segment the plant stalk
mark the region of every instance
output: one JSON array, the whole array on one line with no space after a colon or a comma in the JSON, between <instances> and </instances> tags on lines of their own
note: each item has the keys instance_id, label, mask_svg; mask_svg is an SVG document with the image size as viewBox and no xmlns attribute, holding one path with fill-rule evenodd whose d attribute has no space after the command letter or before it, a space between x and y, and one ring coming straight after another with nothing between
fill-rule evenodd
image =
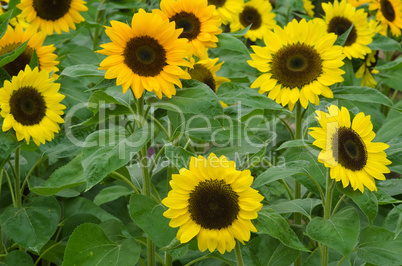
<instances>
[{"instance_id":1,"label":"plant stalk","mask_svg":"<svg viewBox=\"0 0 402 266\"><path fill-rule=\"evenodd\" d=\"M237 264L238 266L242 266L244 265L241 252L240 245L240 244L238 240L236 240L235 252Z\"/></svg>"},{"instance_id":2,"label":"plant stalk","mask_svg":"<svg viewBox=\"0 0 402 266\"><path fill-rule=\"evenodd\" d=\"M302 119L303 115L301 106L300 101L297 101L296 106L296 113L295 117L296 121L295 135L295 139L301 139L302 135ZM301 197L301 185L296 179L295 182L295 192L294 199L300 199ZM296 212L295 214L294 212L294 221L295 225L301 225L302 223L302 218L301 214ZM296 266L300 266L301 264L301 256L300 254L294 264Z\"/></svg>"},{"instance_id":3,"label":"plant stalk","mask_svg":"<svg viewBox=\"0 0 402 266\"><path fill-rule=\"evenodd\" d=\"M330 168L327 168L326 181L326 195L324 205L324 219L329 220L331 216L331 211L332 199L334 184L334 180L330 178L329 169ZM328 264L329 253L329 249L327 245L323 245L322 252L322 266L327 266Z\"/></svg>"},{"instance_id":4,"label":"plant stalk","mask_svg":"<svg viewBox=\"0 0 402 266\"><path fill-rule=\"evenodd\" d=\"M16 207L21 209L22 205L21 191L20 184L20 147L17 147L15 151L15 162L14 160L15 166L15 174L14 178L15 184L15 189Z\"/></svg>"}]
</instances>

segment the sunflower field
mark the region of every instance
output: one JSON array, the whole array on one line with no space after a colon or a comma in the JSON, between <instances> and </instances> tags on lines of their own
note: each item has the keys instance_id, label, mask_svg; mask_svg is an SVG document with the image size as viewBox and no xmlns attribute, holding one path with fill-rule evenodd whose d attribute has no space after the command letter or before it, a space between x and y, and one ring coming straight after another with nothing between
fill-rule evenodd
<instances>
[{"instance_id":1,"label":"sunflower field","mask_svg":"<svg viewBox=\"0 0 402 266\"><path fill-rule=\"evenodd\" d=\"M226 265L253 266L402 265L402 0L342 0L328 1L294 0L1 0L0 17L0 266L107 266L114 265L211 266Z\"/></svg>"}]
</instances>

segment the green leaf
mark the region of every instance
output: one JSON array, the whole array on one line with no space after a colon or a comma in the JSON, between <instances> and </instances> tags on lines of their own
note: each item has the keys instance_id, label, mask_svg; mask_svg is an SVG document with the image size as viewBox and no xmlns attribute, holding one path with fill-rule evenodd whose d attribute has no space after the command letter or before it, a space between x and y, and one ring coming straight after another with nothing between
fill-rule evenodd
<instances>
[{"instance_id":1,"label":"green leaf","mask_svg":"<svg viewBox=\"0 0 402 266\"><path fill-rule=\"evenodd\" d=\"M395 238L393 239L397 238L402 231L402 204L398 204L400 205L395 206L388 214L385 221L385 228L395 233Z\"/></svg>"},{"instance_id":2,"label":"green leaf","mask_svg":"<svg viewBox=\"0 0 402 266\"><path fill-rule=\"evenodd\" d=\"M242 251L245 265L264 266L291 265L296 260L299 255L299 251L288 247L284 245L278 240L267 235L261 235L248 242L244 247Z\"/></svg>"},{"instance_id":3,"label":"green leaf","mask_svg":"<svg viewBox=\"0 0 402 266\"><path fill-rule=\"evenodd\" d=\"M33 70L34 68L39 66L39 62L38 57L36 51L37 50L33 50L33 53L29 63L30 68Z\"/></svg>"},{"instance_id":4,"label":"green leaf","mask_svg":"<svg viewBox=\"0 0 402 266\"><path fill-rule=\"evenodd\" d=\"M217 45L217 48L229 50L236 51L236 53L241 53L247 55L248 55L249 59L251 59L249 53L249 51L245 44L231 34L227 33L222 33L217 36L219 41Z\"/></svg>"},{"instance_id":5,"label":"green leaf","mask_svg":"<svg viewBox=\"0 0 402 266\"><path fill-rule=\"evenodd\" d=\"M131 194L134 193L127 188L127 187L117 185L115 186L107 187L101 190L95 197L93 202L98 206L105 203L112 201L119 198L123 196L126 196Z\"/></svg>"},{"instance_id":6,"label":"green leaf","mask_svg":"<svg viewBox=\"0 0 402 266\"><path fill-rule=\"evenodd\" d=\"M333 88L334 98L360 102L369 103L374 103L381 104L392 107L393 105L392 101L387 97L383 94L377 90L372 88L356 86L346 86L342 87Z\"/></svg>"},{"instance_id":7,"label":"green leaf","mask_svg":"<svg viewBox=\"0 0 402 266\"><path fill-rule=\"evenodd\" d=\"M112 130L102 130L94 132L87 137L83 148L82 163L87 183L87 190L88 190L100 182L110 173L126 165L149 140L151 135L148 131L148 127L144 127L135 131L134 133L127 137L123 132L116 132Z\"/></svg>"},{"instance_id":8,"label":"green leaf","mask_svg":"<svg viewBox=\"0 0 402 266\"><path fill-rule=\"evenodd\" d=\"M28 41L25 41L24 43L19 46L19 47L8 53L0 56L0 67L2 67L7 64L13 61L19 56L23 53L27 45Z\"/></svg>"},{"instance_id":9,"label":"green leaf","mask_svg":"<svg viewBox=\"0 0 402 266\"><path fill-rule=\"evenodd\" d=\"M0 67L0 88L4 86L4 83L6 80L10 81L11 80L11 76L9 74L6 70L3 69L5 68Z\"/></svg>"},{"instance_id":10,"label":"green leaf","mask_svg":"<svg viewBox=\"0 0 402 266\"><path fill-rule=\"evenodd\" d=\"M375 67L375 69L380 70L378 71L383 71L398 68L402 65L402 58L398 58L392 61L386 63Z\"/></svg>"},{"instance_id":11,"label":"green leaf","mask_svg":"<svg viewBox=\"0 0 402 266\"><path fill-rule=\"evenodd\" d=\"M380 188L377 187L377 191L374 192L374 193L377 198L378 204L381 205L391 204L402 203L402 200L399 200L394 198L389 195L384 191Z\"/></svg>"},{"instance_id":12,"label":"green leaf","mask_svg":"<svg viewBox=\"0 0 402 266\"><path fill-rule=\"evenodd\" d=\"M280 112L284 112L291 113L285 109L273 100L269 98L265 95L261 95L257 90L253 89L235 83L227 82L229 83L224 83L220 86L218 92L217 90L217 95L219 99L225 103L230 104L240 104L252 107L261 109L274 110Z\"/></svg>"},{"instance_id":13,"label":"green leaf","mask_svg":"<svg viewBox=\"0 0 402 266\"><path fill-rule=\"evenodd\" d=\"M81 197L75 197L77 198L73 198L65 200L63 207L63 217L68 218L77 214L90 214L94 216L103 222L108 220L113 219L117 220L117 218L101 208L88 199Z\"/></svg>"},{"instance_id":14,"label":"green leaf","mask_svg":"<svg viewBox=\"0 0 402 266\"><path fill-rule=\"evenodd\" d=\"M346 31L341 35L337 37L337 39L334 44L335 45L343 46L347 40L348 37L350 33L354 26L354 23L352 23L352 24L347 31Z\"/></svg>"},{"instance_id":15,"label":"green leaf","mask_svg":"<svg viewBox=\"0 0 402 266\"><path fill-rule=\"evenodd\" d=\"M142 195L135 194L130 197L129 208L130 216L139 227L149 236L156 246L160 247L164 247L168 245L175 238L177 230L170 227L169 224L170 220L164 217L162 213L166 211L166 207L161 204L159 204L152 199L146 196Z\"/></svg>"},{"instance_id":16,"label":"green leaf","mask_svg":"<svg viewBox=\"0 0 402 266\"><path fill-rule=\"evenodd\" d=\"M0 39L2 38L7 30L10 18L11 18L13 11L11 10L1 15L2 19L4 15L5 18L0 25ZM7 14L8 13L10 14Z\"/></svg>"},{"instance_id":17,"label":"green leaf","mask_svg":"<svg viewBox=\"0 0 402 266\"><path fill-rule=\"evenodd\" d=\"M362 258L367 262L377 265L402 265L402 237L400 236L394 240L394 233L389 231L384 228L374 226L372 227L366 227L361 230L360 235L360 240L358 246L357 253L358 257Z\"/></svg>"},{"instance_id":18,"label":"green leaf","mask_svg":"<svg viewBox=\"0 0 402 266\"><path fill-rule=\"evenodd\" d=\"M11 252L7 254L7 255L5 258L5 264L11 266L17 266L15 265L22 266L32 266L35 264L34 263L31 256L27 253L19 250L15 250Z\"/></svg>"},{"instance_id":19,"label":"green leaf","mask_svg":"<svg viewBox=\"0 0 402 266\"><path fill-rule=\"evenodd\" d=\"M288 148L301 147L306 147L311 148L315 146L312 146L312 142L310 140L304 139L302 140L298 139L296 140L290 140L283 143L276 149L278 151L282 149Z\"/></svg>"},{"instance_id":20,"label":"green leaf","mask_svg":"<svg viewBox=\"0 0 402 266\"><path fill-rule=\"evenodd\" d=\"M276 166L269 168L264 172L258 176L252 186L252 187L257 188L261 186L272 182L277 180L286 178L291 176L295 174L305 173L307 172L306 168L309 163L310 162L300 160L300 161L289 162L284 164L280 166Z\"/></svg>"},{"instance_id":21,"label":"green leaf","mask_svg":"<svg viewBox=\"0 0 402 266\"><path fill-rule=\"evenodd\" d=\"M286 246L295 249L308 252L309 250L305 248L298 238L294 231L291 229L289 223L279 214L275 210L267 208L263 208L262 210L258 212L258 218L252 221L259 233L264 233L269 235L277 239L282 242Z\"/></svg>"},{"instance_id":22,"label":"green leaf","mask_svg":"<svg viewBox=\"0 0 402 266\"><path fill-rule=\"evenodd\" d=\"M391 165L387 166L390 170L397 173L402 174L402 136L399 136L387 142L387 143L390 147L389 148L385 150L387 155L387 157L392 163Z\"/></svg>"},{"instance_id":23,"label":"green leaf","mask_svg":"<svg viewBox=\"0 0 402 266\"><path fill-rule=\"evenodd\" d=\"M396 137L400 136L402 131L402 116L400 116L389 120L385 122L377 132L376 135L375 141L378 142L387 142ZM387 154L388 153L387 151L389 150L386 150Z\"/></svg>"},{"instance_id":24,"label":"green leaf","mask_svg":"<svg viewBox=\"0 0 402 266\"><path fill-rule=\"evenodd\" d=\"M81 65L76 65L70 66L65 68L60 75L62 75L72 77L104 77L105 73L105 71L104 70L100 70L99 71L98 66L90 64L79 64Z\"/></svg>"},{"instance_id":25,"label":"green leaf","mask_svg":"<svg viewBox=\"0 0 402 266\"><path fill-rule=\"evenodd\" d=\"M82 165L81 164L81 155L76 157L70 162L54 171L46 182L42 185L35 185L29 178L28 182L30 190L35 193L39 195L54 195L66 189L76 187L81 185L85 183L85 177Z\"/></svg>"},{"instance_id":26,"label":"green leaf","mask_svg":"<svg viewBox=\"0 0 402 266\"><path fill-rule=\"evenodd\" d=\"M362 193L358 190L354 190L349 186L345 188L342 187L342 185L338 184L337 187L340 192L347 195L350 198L354 201L367 217L369 220L370 225L371 225L378 212L378 202L376 197L375 194L367 189L365 189L364 193Z\"/></svg>"},{"instance_id":27,"label":"green leaf","mask_svg":"<svg viewBox=\"0 0 402 266\"><path fill-rule=\"evenodd\" d=\"M57 201L54 197L37 197L29 204L20 208L11 207L5 210L0 217L0 224L3 231L18 244L27 249L37 252L47 243L57 229L60 216L60 207Z\"/></svg>"},{"instance_id":28,"label":"green leaf","mask_svg":"<svg viewBox=\"0 0 402 266\"><path fill-rule=\"evenodd\" d=\"M344 86L350 86L354 84L355 74L354 75L353 65L351 60L347 58L344 59L344 65L340 68L346 73L341 76L345 79L344 80L341 84ZM336 86L332 86L331 88L334 92L334 87Z\"/></svg>"},{"instance_id":29,"label":"green leaf","mask_svg":"<svg viewBox=\"0 0 402 266\"><path fill-rule=\"evenodd\" d=\"M356 244L359 235L360 225L358 214L355 208L351 207L345 207L328 220L320 217L315 217L307 226L306 230L307 234L310 238L330 247L336 250L349 260L351 256L352 251Z\"/></svg>"},{"instance_id":30,"label":"green leaf","mask_svg":"<svg viewBox=\"0 0 402 266\"><path fill-rule=\"evenodd\" d=\"M17 141L17 139L15 135L12 131L2 132L4 131L0 130L0 169L2 169L4 165L7 161L10 155L15 149L21 145L21 143Z\"/></svg>"},{"instance_id":31,"label":"green leaf","mask_svg":"<svg viewBox=\"0 0 402 266\"><path fill-rule=\"evenodd\" d=\"M369 48L373 50L393 51L399 50L400 51L402 50L401 45L400 43L395 40L391 38L384 36L378 33L377 32L373 38L373 40L368 46Z\"/></svg>"},{"instance_id":32,"label":"green leaf","mask_svg":"<svg viewBox=\"0 0 402 266\"><path fill-rule=\"evenodd\" d=\"M195 80L188 81L183 81L183 89L179 89L174 97L170 98L164 97L161 100L156 97L151 97L147 98L147 103L155 107L180 113L203 115L207 116L212 117L223 114L223 109L217 97L213 91L205 84Z\"/></svg>"},{"instance_id":33,"label":"green leaf","mask_svg":"<svg viewBox=\"0 0 402 266\"><path fill-rule=\"evenodd\" d=\"M236 37L244 37L244 36L249 30L252 25L250 23L250 25L242 29L235 32L225 33L226 34ZM222 49L224 49L227 47L222 47ZM219 34L218 37L219 39Z\"/></svg>"},{"instance_id":34,"label":"green leaf","mask_svg":"<svg viewBox=\"0 0 402 266\"><path fill-rule=\"evenodd\" d=\"M270 208L274 209L276 211L281 214L292 213L297 212L302 214L311 219L311 213L314 208L322 203L322 201L318 199L306 198L304 199L298 199L287 201L286 201L272 205L270 205Z\"/></svg>"},{"instance_id":35,"label":"green leaf","mask_svg":"<svg viewBox=\"0 0 402 266\"><path fill-rule=\"evenodd\" d=\"M180 147L178 147L171 145L166 145L165 152L165 156L169 159L170 163L174 165L176 168L180 170L180 169L184 168L188 169L191 157L196 155Z\"/></svg>"},{"instance_id":36,"label":"green leaf","mask_svg":"<svg viewBox=\"0 0 402 266\"><path fill-rule=\"evenodd\" d=\"M99 109L100 106L104 104L113 104L122 105L128 107L129 107L129 104L124 102L124 100L119 101L115 98L102 91L95 91L91 96L88 101L88 107L92 112L96 113Z\"/></svg>"},{"instance_id":37,"label":"green leaf","mask_svg":"<svg viewBox=\"0 0 402 266\"><path fill-rule=\"evenodd\" d=\"M82 224L75 229L68 242L65 252L63 266L76 265L83 265L81 266L90 265L103 265L107 266L112 265L135 265L139 259L141 251L141 247L139 243L132 238L124 240L122 243L118 244L111 241L105 234L100 226L88 223L90 224Z\"/></svg>"}]
</instances>

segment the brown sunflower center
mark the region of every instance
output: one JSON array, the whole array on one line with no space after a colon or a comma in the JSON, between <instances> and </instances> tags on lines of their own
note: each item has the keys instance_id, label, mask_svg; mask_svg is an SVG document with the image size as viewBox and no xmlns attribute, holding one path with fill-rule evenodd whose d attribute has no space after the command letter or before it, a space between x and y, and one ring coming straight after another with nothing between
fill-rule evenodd
<instances>
[{"instance_id":1,"label":"brown sunflower center","mask_svg":"<svg viewBox=\"0 0 402 266\"><path fill-rule=\"evenodd\" d=\"M33 7L35 10L37 14L37 16L44 20L49 20L53 21L57 20L61 18L67 13L69 12L72 0L33 0Z\"/></svg>"},{"instance_id":2,"label":"brown sunflower center","mask_svg":"<svg viewBox=\"0 0 402 266\"><path fill-rule=\"evenodd\" d=\"M192 220L203 228L208 229L221 229L226 228L234 222L240 211L239 201L237 193L233 190L229 184L226 184L224 180L209 179L201 182L191 191L189 201L189 212Z\"/></svg>"},{"instance_id":3,"label":"brown sunflower center","mask_svg":"<svg viewBox=\"0 0 402 266\"><path fill-rule=\"evenodd\" d=\"M213 5L217 7L218 8L223 6L226 2L226 0L208 0L208 4L211 5Z\"/></svg>"},{"instance_id":4,"label":"brown sunflower center","mask_svg":"<svg viewBox=\"0 0 402 266\"><path fill-rule=\"evenodd\" d=\"M389 2L391 1L385 0L381 0L380 3L381 7L381 11L384 17L389 21L393 22L395 19L395 11L393 5Z\"/></svg>"},{"instance_id":5,"label":"brown sunflower center","mask_svg":"<svg viewBox=\"0 0 402 266\"><path fill-rule=\"evenodd\" d=\"M183 31L179 37L182 38L186 38L190 41L197 38L201 31L201 23L198 17L197 17L192 13L181 11L180 13L176 13L175 15L170 18L170 21L175 21L176 25L176 29L181 28L183 29Z\"/></svg>"},{"instance_id":6,"label":"brown sunflower center","mask_svg":"<svg viewBox=\"0 0 402 266\"><path fill-rule=\"evenodd\" d=\"M328 32L330 33L334 33L338 36L340 36L344 33L351 27L353 23L346 18L337 16L339 17L333 17L329 23L328 26ZM349 46L356 42L357 36L357 32L355 28L355 26L353 26L344 45L345 46Z\"/></svg>"},{"instance_id":7,"label":"brown sunflower center","mask_svg":"<svg viewBox=\"0 0 402 266\"><path fill-rule=\"evenodd\" d=\"M251 24L253 25L249 28L252 30L254 30L259 29L262 23L262 19L261 15L258 11L258 10L253 7L248 6L247 5L241 13L240 13L239 17L241 24L245 27L249 26Z\"/></svg>"},{"instance_id":8,"label":"brown sunflower center","mask_svg":"<svg viewBox=\"0 0 402 266\"><path fill-rule=\"evenodd\" d=\"M367 150L365 145L359 134L350 128L342 127L333 135L332 139L333 155L336 161L340 163L344 168L349 169L353 171L358 171L364 168L367 162Z\"/></svg>"},{"instance_id":9,"label":"brown sunflower center","mask_svg":"<svg viewBox=\"0 0 402 266\"><path fill-rule=\"evenodd\" d=\"M6 70L10 76L17 76L20 70L24 70L25 66L29 64L33 53L33 49L27 46L26 46L25 50L14 60L11 62L3 66L4 70ZM22 43L12 43L14 44L9 44L2 48L0 48L0 55L3 55L13 51L14 50L19 47Z\"/></svg>"},{"instance_id":10,"label":"brown sunflower center","mask_svg":"<svg viewBox=\"0 0 402 266\"><path fill-rule=\"evenodd\" d=\"M292 88L298 87L299 88L314 81L319 76L322 71L322 61L321 57L313 47L303 44L297 43L280 49L279 49L273 57L271 70L273 78L277 80L282 86Z\"/></svg>"},{"instance_id":11,"label":"brown sunflower center","mask_svg":"<svg viewBox=\"0 0 402 266\"><path fill-rule=\"evenodd\" d=\"M32 87L22 87L12 93L9 102L10 108L10 112L16 121L25 126L30 126L38 124L42 121L46 114L46 104L44 98L39 91Z\"/></svg>"},{"instance_id":12,"label":"brown sunflower center","mask_svg":"<svg viewBox=\"0 0 402 266\"><path fill-rule=\"evenodd\" d=\"M189 71L188 71L192 79L198 80L199 81L207 85L215 92L216 92L216 84L212 74L207 68L199 64L195 64L193 69L189 69Z\"/></svg>"},{"instance_id":13,"label":"brown sunflower center","mask_svg":"<svg viewBox=\"0 0 402 266\"><path fill-rule=\"evenodd\" d=\"M165 49L161 46L157 40L149 36L141 36L139 37L135 37L129 40L126 45L123 55L124 55L124 63L137 75L146 77L158 75L163 69L163 67L167 65L166 60L166 53Z\"/></svg>"}]
</instances>

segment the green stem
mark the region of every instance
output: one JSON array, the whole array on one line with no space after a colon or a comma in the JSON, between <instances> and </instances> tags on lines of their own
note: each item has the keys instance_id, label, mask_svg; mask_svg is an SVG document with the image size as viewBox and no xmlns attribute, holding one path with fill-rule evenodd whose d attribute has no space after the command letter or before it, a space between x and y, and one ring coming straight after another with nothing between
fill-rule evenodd
<instances>
[{"instance_id":1,"label":"green stem","mask_svg":"<svg viewBox=\"0 0 402 266\"><path fill-rule=\"evenodd\" d=\"M3 172L7 175L6 176L8 183L11 196L14 208L15 206L16 208L16 203L15 198L14 191L11 181L10 177L7 171L5 171Z\"/></svg>"},{"instance_id":2,"label":"green stem","mask_svg":"<svg viewBox=\"0 0 402 266\"><path fill-rule=\"evenodd\" d=\"M137 194L141 194L138 188L128 179L124 176L117 172L112 172L112 176L113 178L121 180L128 184L134 191Z\"/></svg>"},{"instance_id":3,"label":"green stem","mask_svg":"<svg viewBox=\"0 0 402 266\"><path fill-rule=\"evenodd\" d=\"M108 0L104 0L99 4L95 17L95 21L96 23L100 23L103 18L105 14L105 10L104 6L107 1ZM96 49L99 43L99 41L100 31L104 28L98 28L98 26L95 30L93 38L93 50L97 50Z\"/></svg>"},{"instance_id":4,"label":"green stem","mask_svg":"<svg viewBox=\"0 0 402 266\"><path fill-rule=\"evenodd\" d=\"M167 137L169 141L170 137L167 131L163 126L154 116L150 115L149 116L156 124L164 133Z\"/></svg>"},{"instance_id":5,"label":"green stem","mask_svg":"<svg viewBox=\"0 0 402 266\"><path fill-rule=\"evenodd\" d=\"M332 217L336 212L343 200L346 196L344 193L340 199L339 199L332 212Z\"/></svg>"},{"instance_id":6,"label":"green stem","mask_svg":"<svg viewBox=\"0 0 402 266\"><path fill-rule=\"evenodd\" d=\"M296 110L295 121L296 119L295 139L301 139L302 133L302 116L301 105L299 101L296 104ZM301 197L301 185L296 179L295 181L295 193L294 198L296 199L300 199ZM302 218L301 214L296 212L295 214L294 212L294 221L295 225L301 225L302 223ZM301 256L300 254L294 264L296 266L301 266Z\"/></svg>"},{"instance_id":7,"label":"green stem","mask_svg":"<svg viewBox=\"0 0 402 266\"><path fill-rule=\"evenodd\" d=\"M279 117L279 119L286 128L291 136L292 139L296 138L295 137L293 132L288 123L283 119Z\"/></svg>"},{"instance_id":8,"label":"green stem","mask_svg":"<svg viewBox=\"0 0 402 266\"><path fill-rule=\"evenodd\" d=\"M324 219L329 220L331 216L332 194L333 194L334 183L334 180L331 179L329 173L329 169L327 169L326 182L326 195L324 205ZM322 252L322 266L327 266L328 264L329 253L329 249L327 245L323 245Z\"/></svg>"},{"instance_id":9,"label":"green stem","mask_svg":"<svg viewBox=\"0 0 402 266\"><path fill-rule=\"evenodd\" d=\"M48 157L41 157L30 170L27 175L21 187L21 191L23 192L27 183L29 178L33 172L36 168L37 167Z\"/></svg>"},{"instance_id":10,"label":"green stem","mask_svg":"<svg viewBox=\"0 0 402 266\"><path fill-rule=\"evenodd\" d=\"M166 146L163 146L157 154L154 159L149 170L149 175L152 176L152 172L153 174L154 169L156 166L158 160L163 153L165 149Z\"/></svg>"},{"instance_id":11,"label":"green stem","mask_svg":"<svg viewBox=\"0 0 402 266\"><path fill-rule=\"evenodd\" d=\"M165 252L165 265L168 266L172 266L172 264L173 260L171 255L167 252Z\"/></svg>"},{"instance_id":12,"label":"green stem","mask_svg":"<svg viewBox=\"0 0 402 266\"><path fill-rule=\"evenodd\" d=\"M291 200L294 200L293 192L287 183L284 179L280 179L280 180L285 187L285 189L286 189Z\"/></svg>"},{"instance_id":13,"label":"green stem","mask_svg":"<svg viewBox=\"0 0 402 266\"><path fill-rule=\"evenodd\" d=\"M239 266L244 266L244 265L241 252L240 245L239 241L237 239L236 241L235 252L237 264Z\"/></svg>"},{"instance_id":14,"label":"green stem","mask_svg":"<svg viewBox=\"0 0 402 266\"><path fill-rule=\"evenodd\" d=\"M55 247L61 243L58 242L54 244L47 249L42 253L40 255L36 261L34 265L34 266L38 265L39 262L45 254Z\"/></svg>"},{"instance_id":15,"label":"green stem","mask_svg":"<svg viewBox=\"0 0 402 266\"><path fill-rule=\"evenodd\" d=\"M20 147L17 147L15 151L15 162L14 160L15 166L14 164L15 172L15 188L16 206L17 208L21 208L22 206L22 202L20 184Z\"/></svg>"}]
</instances>

